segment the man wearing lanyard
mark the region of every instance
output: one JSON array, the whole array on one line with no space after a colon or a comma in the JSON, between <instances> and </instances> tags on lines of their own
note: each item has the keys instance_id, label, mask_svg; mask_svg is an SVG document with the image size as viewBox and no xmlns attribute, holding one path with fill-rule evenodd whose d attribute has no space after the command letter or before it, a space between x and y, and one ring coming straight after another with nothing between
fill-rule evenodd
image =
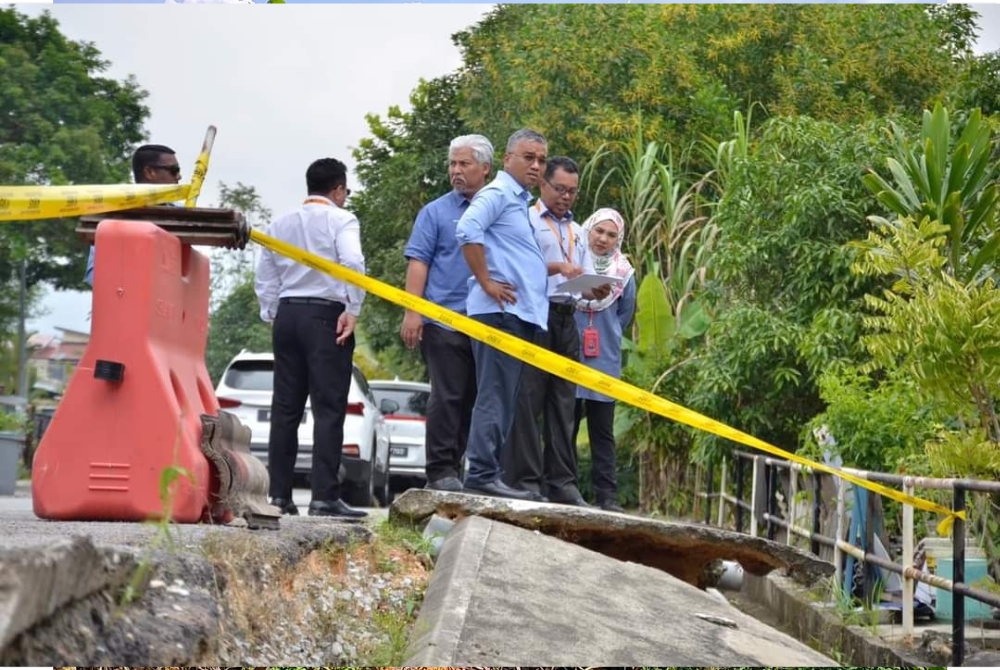
<instances>
[{"instance_id":1,"label":"man wearing lanyard","mask_svg":"<svg viewBox=\"0 0 1000 670\"><path fill-rule=\"evenodd\" d=\"M587 506L577 487L577 456L573 436L576 388L575 384L528 365L523 372L513 428L509 436L503 464L505 484L533 492L535 499L583 506ZM559 292L557 286L581 274L594 272L580 226L574 221L571 209L578 192L579 170L575 161L567 157L553 157L548 161L540 187L540 197L529 209L530 220L547 265L548 276L547 293L549 304L547 330L536 333L535 344L574 360L579 360L579 336L574 317L577 296ZM607 297L609 287L601 287L586 295L589 299ZM541 448L538 426L539 413L543 415L545 450Z\"/></svg>"},{"instance_id":2,"label":"man wearing lanyard","mask_svg":"<svg viewBox=\"0 0 1000 670\"><path fill-rule=\"evenodd\" d=\"M520 338L532 341L536 330L546 328L548 304L545 296L547 269L527 216L531 189L537 185L546 162L547 140L534 130L521 129L509 137L504 158L504 167L493 181L478 192L462 216L456 228L456 237L473 277L469 282L467 313L471 318ZM477 340L473 345L476 368L477 394L471 420L467 449L469 466L464 482L466 491L520 499L532 499L529 492L507 486L501 479L501 456L513 419L523 366L523 362Z\"/></svg>"},{"instance_id":3,"label":"man wearing lanyard","mask_svg":"<svg viewBox=\"0 0 1000 670\"><path fill-rule=\"evenodd\" d=\"M338 476L343 444L343 429L353 368L354 330L365 292L266 249L258 260L256 287L263 321L273 322L274 378L268 454L272 503L286 514L299 514L292 498L292 483L298 448L297 433L308 395L314 420L312 495L308 514L318 516L364 517L367 513L351 508L341 500ZM361 247L359 222L353 214L342 208L350 191L346 186L346 166L337 159L321 158L310 165L306 173L308 196L300 208L273 221L266 234L362 273L366 272Z\"/></svg>"},{"instance_id":4,"label":"man wearing lanyard","mask_svg":"<svg viewBox=\"0 0 1000 670\"><path fill-rule=\"evenodd\" d=\"M484 185L491 169L494 147L483 135L464 135L452 140L449 150L449 177L453 190L429 203L419 212L404 253L407 260L406 291L464 315L471 274L455 236L457 223L475 195ZM439 323L428 320L407 309L401 328L401 338L410 350L419 346L428 370L431 386L426 425L426 463L427 489L461 492L463 485L459 478L476 394L475 362L470 337Z\"/></svg>"}]
</instances>

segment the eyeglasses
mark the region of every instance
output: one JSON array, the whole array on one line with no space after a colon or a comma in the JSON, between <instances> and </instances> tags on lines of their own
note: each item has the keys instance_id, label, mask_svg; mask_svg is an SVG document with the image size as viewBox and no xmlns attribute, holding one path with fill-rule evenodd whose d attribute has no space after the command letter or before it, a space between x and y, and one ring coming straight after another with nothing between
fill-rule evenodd
<instances>
[{"instance_id":1,"label":"eyeglasses","mask_svg":"<svg viewBox=\"0 0 1000 670\"><path fill-rule=\"evenodd\" d=\"M177 176L181 173L181 169L179 165L151 165L147 167L155 169L165 170L173 176Z\"/></svg>"},{"instance_id":2,"label":"eyeglasses","mask_svg":"<svg viewBox=\"0 0 1000 670\"><path fill-rule=\"evenodd\" d=\"M570 197L574 197L578 194L579 190L578 188L567 188L561 185L554 184L547 179L543 180L553 189L555 190L557 194L561 197L565 195L569 195Z\"/></svg>"},{"instance_id":3,"label":"eyeglasses","mask_svg":"<svg viewBox=\"0 0 1000 670\"><path fill-rule=\"evenodd\" d=\"M541 166L545 166L547 162L547 157L543 155L541 156L537 156L531 153L526 154L516 154L523 160L529 164L536 163Z\"/></svg>"},{"instance_id":4,"label":"eyeglasses","mask_svg":"<svg viewBox=\"0 0 1000 670\"><path fill-rule=\"evenodd\" d=\"M349 188L344 187L345 192L346 196L350 196L352 193L351 189Z\"/></svg>"}]
</instances>

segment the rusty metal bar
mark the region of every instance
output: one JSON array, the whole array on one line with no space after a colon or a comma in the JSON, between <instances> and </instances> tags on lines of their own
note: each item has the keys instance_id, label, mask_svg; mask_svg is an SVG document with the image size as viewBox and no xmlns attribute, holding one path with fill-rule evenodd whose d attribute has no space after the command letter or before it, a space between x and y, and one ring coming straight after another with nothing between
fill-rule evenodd
<instances>
[{"instance_id":1,"label":"rusty metal bar","mask_svg":"<svg viewBox=\"0 0 1000 670\"><path fill-rule=\"evenodd\" d=\"M213 208L189 208L162 206L125 210L81 217L75 232L84 240L93 243L98 225L105 220L128 220L147 221L176 236L185 244L225 247L232 249L244 249L249 239L249 227L242 213L236 210Z\"/></svg>"}]
</instances>

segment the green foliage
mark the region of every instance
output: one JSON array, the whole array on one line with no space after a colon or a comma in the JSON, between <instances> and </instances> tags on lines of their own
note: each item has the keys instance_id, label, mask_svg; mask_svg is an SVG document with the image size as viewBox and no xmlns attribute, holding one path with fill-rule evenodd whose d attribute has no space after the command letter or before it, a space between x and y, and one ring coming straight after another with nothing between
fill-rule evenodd
<instances>
[{"instance_id":1,"label":"green foliage","mask_svg":"<svg viewBox=\"0 0 1000 670\"><path fill-rule=\"evenodd\" d=\"M911 217L918 221L929 219L945 227L947 234L945 247L946 271L962 281L991 277L1000 246L1000 232L997 228L997 212L1000 205L1000 192L995 182L999 164L993 158L992 129L982 120L980 110L974 110L963 127L952 127L947 110L938 104L932 112L925 109L919 146L911 148L902 130L894 124L895 156L886 160L894 181L892 185L872 170L865 178L865 183L883 204L900 217Z\"/></svg>"},{"instance_id":2,"label":"green foliage","mask_svg":"<svg viewBox=\"0 0 1000 670\"><path fill-rule=\"evenodd\" d=\"M209 324L208 340L206 348L206 364L212 380L217 383L231 359L243 349L256 352L264 352L271 351L271 330L268 324L262 321L259 316L260 308L254 288L254 281L252 275L246 275L232 290L213 312Z\"/></svg>"},{"instance_id":3,"label":"green foliage","mask_svg":"<svg viewBox=\"0 0 1000 670\"><path fill-rule=\"evenodd\" d=\"M738 5L501 5L473 28L455 36L463 51L462 118L483 133L499 138L524 125L541 130L559 152L574 156L590 156L605 142L629 138L637 113L645 119L645 136L678 147L687 147L703 136L718 137L727 134L733 109L748 101L759 101L770 114L799 114L840 121L856 121L895 111L916 113L956 83L974 31L967 13L930 11L916 5L884 7L797 5L742 6ZM552 40L552 35L573 35L571 44Z\"/></svg>"},{"instance_id":4,"label":"green foliage","mask_svg":"<svg viewBox=\"0 0 1000 670\"><path fill-rule=\"evenodd\" d=\"M210 309L214 311L233 289L239 283L254 275L254 254L260 248L250 244L244 250L217 249L211 250L211 302ZM238 181L234 187L219 181L220 201L217 207L234 209L242 213L251 229L262 230L272 220L272 210L264 204L255 187Z\"/></svg>"},{"instance_id":5,"label":"green foliage","mask_svg":"<svg viewBox=\"0 0 1000 670\"><path fill-rule=\"evenodd\" d=\"M410 96L412 111L406 112L395 106L389 109L385 118L372 114L366 116L371 136L363 139L353 153L357 162L356 173L365 190L352 197L349 206L360 219L368 274L397 287L404 287L406 264L403 251L417 214L422 206L450 190L447 172L448 148L451 140L456 136L470 132L458 118L456 97L458 81L455 76L447 76L429 81L422 81ZM366 301L360 320L372 350L392 372L406 378L419 379L424 378L423 365L418 353L408 351L401 345L399 333L403 310L386 302L372 298Z\"/></svg>"},{"instance_id":6,"label":"green foliage","mask_svg":"<svg viewBox=\"0 0 1000 670\"><path fill-rule=\"evenodd\" d=\"M129 173L129 160L133 146L145 138L144 124L150 112L143 103L147 96L132 76L120 82L105 76L110 65L92 43L70 41L60 32L58 22L47 12L33 19L12 8L0 9L0 119L0 184L100 184L127 181ZM80 288L88 249L74 234L75 219L15 224L0 226L0 270L1 302L18 293L12 288L21 258L29 259L28 284L32 286L41 281L50 281L58 288Z\"/></svg>"},{"instance_id":7,"label":"green foliage","mask_svg":"<svg viewBox=\"0 0 1000 670\"><path fill-rule=\"evenodd\" d=\"M824 450L829 449L853 467L877 471L898 471L908 455L921 452L924 444L936 431L933 409L922 397L913 380L904 374L896 374L877 383L855 366L833 367L820 376L818 382L820 396L827 408L807 424L801 436L805 454L822 462ZM817 444L814 431L825 426L837 443L833 447Z\"/></svg>"},{"instance_id":8,"label":"green foliage","mask_svg":"<svg viewBox=\"0 0 1000 670\"><path fill-rule=\"evenodd\" d=\"M864 214L876 205L860 181L864 169L889 149L877 123L840 124L801 117L767 120L752 143L736 152L726 166L722 194L711 221L720 229L712 263L715 277L708 282L715 318L699 351L698 375L685 397L689 406L772 443L792 449L797 445L802 425L823 409L816 384L817 375L832 365L858 361L863 353L856 344L861 328L859 313L862 297L874 281L850 273L854 251L843 245L865 234ZM701 433L695 437L700 458L716 458L726 447L720 439Z\"/></svg>"}]
</instances>

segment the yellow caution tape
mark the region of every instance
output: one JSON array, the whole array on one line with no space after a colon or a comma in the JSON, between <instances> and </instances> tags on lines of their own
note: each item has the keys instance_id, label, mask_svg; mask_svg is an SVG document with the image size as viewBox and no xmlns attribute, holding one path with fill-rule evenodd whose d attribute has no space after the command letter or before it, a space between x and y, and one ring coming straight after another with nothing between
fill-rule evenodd
<instances>
[{"instance_id":1,"label":"yellow caution tape","mask_svg":"<svg viewBox=\"0 0 1000 670\"><path fill-rule=\"evenodd\" d=\"M188 196L190 186L182 184L172 185L157 185L143 184L139 185L34 186L0 186L0 221L18 221L80 216L153 205L184 199Z\"/></svg>"},{"instance_id":2,"label":"yellow caution tape","mask_svg":"<svg viewBox=\"0 0 1000 670\"><path fill-rule=\"evenodd\" d=\"M965 511L958 513L927 500L900 492L886 486L788 452L736 429L594 369L416 296L267 235L253 229L251 239L273 251L311 268L360 287L368 292L441 323L506 353L522 361L581 386L604 394L639 408L687 425L835 476L904 504L946 516L937 529L946 535L955 517L965 519Z\"/></svg>"},{"instance_id":3,"label":"yellow caution tape","mask_svg":"<svg viewBox=\"0 0 1000 670\"><path fill-rule=\"evenodd\" d=\"M194 207L201 190L208 168L209 159L214 142L216 133L216 126L209 126L207 130L202 149L196 161L193 173L189 192L185 203L185 207Z\"/></svg>"}]
</instances>

